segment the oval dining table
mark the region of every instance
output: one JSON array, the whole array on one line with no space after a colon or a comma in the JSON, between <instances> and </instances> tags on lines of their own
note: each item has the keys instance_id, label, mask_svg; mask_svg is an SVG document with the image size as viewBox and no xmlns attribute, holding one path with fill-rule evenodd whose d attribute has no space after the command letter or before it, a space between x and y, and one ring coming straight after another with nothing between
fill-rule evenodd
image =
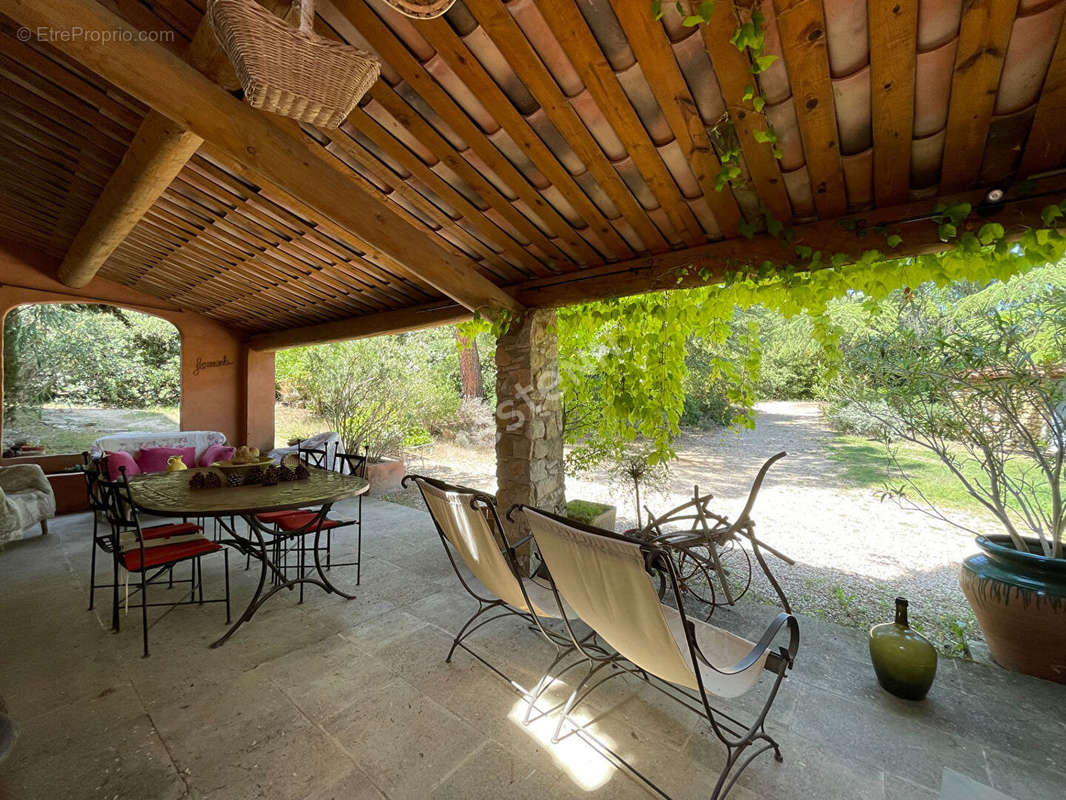
<instances>
[{"instance_id":1,"label":"oval dining table","mask_svg":"<svg viewBox=\"0 0 1066 800\"><path fill-rule=\"evenodd\" d=\"M214 518L227 536L220 541L259 561L261 566L257 587L246 609L223 635L209 646L213 648L223 645L271 597L279 591L309 584L351 600L354 596L337 587L324 570L319 557L319 539L323 532L322 524L334 503L363 494L370 488L367 479L308 466L309 477L304 480L281 482L273 486L256 485L193 490L188 484L194 472L221 471L203 468L136 476L129 479L132 501L139 511L165 517ZM300 538L313 534L314 572L308 572L301 568L295 578L288 578L285 566L279 566L271 555L273 541L278 532L262 523L256 516L265 512L306 509L319 509L313 518L300 530L286 533L285 538ZM242 533L232 521L238 516L247 524L247 533ZM272 585L265 593L268 572L272 577Z\"/></svg>"}]
</instances>

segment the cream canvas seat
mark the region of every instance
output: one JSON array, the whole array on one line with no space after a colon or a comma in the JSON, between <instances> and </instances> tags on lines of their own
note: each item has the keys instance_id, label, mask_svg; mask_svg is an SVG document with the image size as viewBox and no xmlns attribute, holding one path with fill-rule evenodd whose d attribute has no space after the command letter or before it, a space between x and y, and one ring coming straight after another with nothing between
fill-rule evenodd
<instances>
[{"instance_id":1,"label":"cream canvas seat","mask_svg":"<svg viewBox=\"0 0 1066 800\"><path fill-rule=\"evenodd\" d=\"M418 486L433 519L449 559L463 587L478 603L478 608L456 635L446 661L450 661L457 647L461 647L479 659L484 660L462 643L466 637L490 621L514 615L524 618L554 644L567 646L570 641L544 627L540 619L562 617L554 592L546 582L520 576L516 552L523 542L512 545L507 542L492 498L475 490L448 484L423 476L409 475L404 478L405 487L411 480ZM468 569L474 580L469 579L460 567L460 562ZM484 614L494 610L499 613L483 619Z\"/></svg>"},{"instance_id":2,"label":"cream canvas seat","mask_svg":"<svg viewBox=\"0 0 1066 800\"><path fill-rule=\"evenodd\" d=\"M726 745L730 758L711 797L722 797L729 791L741 770L759 753L772 749L780 761L779 745L763 730L764 719L798 650L798 624L792 615L783 611L773 620L757 643L710 624L686 617L673 564L659 546L579 524L536 509L516 505L510 514L522 515L551 574L556 593L566 602L562 614L569 630L575 617L587 624L614 653L603 653L584 647L575 636L572 644L585 655L589 668L586 678L574 688L556 728L556 741L575 706L606 678L601 674L593 684L590 680L605 667L617 671L606 675L629 673L682 688L683 699L666 692L694 710L701 708L715 735ZM766 702L754 722L745 726L711 707L710 697L735 698L753 690L767 671L773 675ZM675 605L664 604L656 591L652 571L663 573ZM775 650L771 647L781 631L788 631L788 644ZM751 746L755 750L740 757Z\"/></svg>"}]
</instances>

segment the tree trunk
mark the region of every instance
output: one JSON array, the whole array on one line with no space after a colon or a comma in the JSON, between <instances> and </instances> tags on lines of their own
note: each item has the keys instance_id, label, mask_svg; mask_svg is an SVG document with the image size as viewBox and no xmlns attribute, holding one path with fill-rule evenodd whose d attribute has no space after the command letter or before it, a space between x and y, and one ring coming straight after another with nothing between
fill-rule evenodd
<instances>
[{"instance_id":1,"label":"tree trunk","mask_svg":"<svg viewBox=\"0 0 1066 800\"><path fill-rule=\"evenodd\" d=\"M484 390L481 373L481 364L476 342L462 335L457 327L454 330L457 343L459 347L459 368L463 398L484 399Z\"/></svg>"}]
</instances>

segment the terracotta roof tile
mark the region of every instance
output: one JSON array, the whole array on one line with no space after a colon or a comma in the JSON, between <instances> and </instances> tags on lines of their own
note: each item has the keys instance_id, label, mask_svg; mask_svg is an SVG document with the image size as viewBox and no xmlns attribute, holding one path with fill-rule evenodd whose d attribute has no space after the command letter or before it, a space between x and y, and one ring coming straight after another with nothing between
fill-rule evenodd
<instances>
[{"instance_id":1,"label":"terracotta roof tile","mask_svg":"<svg viewBox=\"0 0 1066 800\"><path fill-rule=\"evenodd\" d=\"M532 0L513 0L507 4L507 8L519 26L559 85L562 91L569 97L576 95L584 88L582 81L567 56L557 42L540 12Z\"/></svg>"},{"instance_id":2,"label":"terracotta roof tile","mask_svg":"<svg viewBox=\"0 0 1066 800\"><path fill-rule=\"evenodd\" d=\"M613 165L637 200L644 208L649 210L659 208L658 200L647 185L632 159L629 156Z\"/></svg>"},{"instance_id":3,"label":"terracotta roof tile","mask_svg":"<svg viewBox=\"0 0 1066 800\"><path fill-rule=\"evenodd\" d=\"M764 54L777 56L777 60L766 70L758 76L758 82L766 99L768 104L778 104L791 96L791 89L780 40L780 35L776 20L776 14L772 0L761 0L760 7L765 17L764 34Z\"/></svg>"},{"instance_id":4,"label":"terracotta roof tile","mask_svg":"<svg viewBox=\"0 0 1066 800\"><path fill-rule=\"evenodd\" d=\"M942 130L927 137L914 139L912 145L911 186L915 191L930 187L935 187L939 180L946 130Z\"/></svg>"},{"instance_id":5,"label":"terracotta roof tile","mask_svg":"<svg viewBox=\"0 0 1066 800\"><path fill-rule=\"evenodd\" d=\"M416 137L412 135L406 127L402 125L377 101L372 100L363 107L366 112L421 159L425 163L431 165L439 160L432 150L426 146Z\"/></svg>"},{"instance_id":6,"label":"terracotta roof tile","mask_svg":"<svg viewBox=\"0 0 1066 800\"><path fill-rule=\"evenodd\" d=\"M980 174L982 182L991 183L998 183L1006 181L1015 169L1036 110L1035 105L1031 105L1015 113L994 117L991 122Z\"/></svg>"},{"instance_id":7,"label":"terracotta roof tile","mask_svg":"<svg viewBox=\"0 0 1066 800\"><path fill-rule=\"evenodd\" d=\"M686 198L690 199L701 195L701 189L683 152L678 142L674 140L656 148L681 191Z\"/></svg>"},{"instance_id":8,"label":"terracotta roof tile","mask_svg":"<svg viewBox=\"0 0 1066 800\"><path fill-rule=\"evenodd\" d=\"M538 108L538 110L526 118L528 123L539 137L548 147L563 166L573 175L584 172L586 167L567 141L548 118L546 112Z\"/></svg>"},{"instance_id":9,"label":"terracotta roof tile","mask_svg":"<svg viewBox=\"0 0 1066 800\"><path fill-rule=\"evenodd\" d=\"M567 201L558 188L550 184L545 188L540 190L540 194L576 229L580 231L588 227L582 218L576 211ZM601 241L596 249L605 251Z\"/></svg>"},{"instance_id":10,"label":"terracotta roof tile","mask_svg":"<svg viewBox=\"0 0 1066 800\"><path fill-rule=\"evenodd\" d=\"M619 72L629 69L637 61L620 24L608 0L574 0L577 6L588 24L613 70Z\"/></svg>"},{"instance_id":11,"label":"terracotta roof tile","mask_svg":"<svg viewBox=\"0 0 1066 800\"><path fill-rule=\"evenodd\" d=\"M523 150L504 129L500 128L488 138L524 176L532 185L541 190L550 185L550 181L539 171Z\"/></svg>"},{"instance_id":12,"label":"terracotta roof tile","mask_svg":"<svg viewBox=\"0 0 1066 800\"><path fill-rule=\"evenodd\" d=\"M623 159L627 155L625 147L605 117L586 87L581 92L571 97L570 102L574 110L602 149L609 160L616 161Z\"/></svg>"},{"instance_id":13,"label":"terracotta roof tile","mask_svg":"<svg viewBox=\"0 0 1066 800\"><path fill-rule=\"evenodd\" d=\"M536 110L538 105L526 87L515 74L504 56L481 27L479 27L464 37L464 42L489 74L523 115L529 114Z\"/></svg>"},{"instance_id":14,"label":"terracotta roof tile","mask_svg":"<svg viewBox=\"0 0 1066 800\"><path fill-rule=\"evenodd\" d=\"M866 66L846 77L833 80L834 99L840 140L840 150L842 155L852 155L865 150L872 145L871 74L870 66Z\"/></svg>"},{"instance_id":15,"label":"terracotta roof tile","mask_svg":"<svg viewBox=\"0 0 1066 800\"><path fill-rule=\"evenodd\" d=\"M784 155L780 160L780 167L782 171L791 171L801 168L805 163L802 141L792 99L789 98L779 104L766 106L765 113L768 119L773 126L778 138L778 145Z\"/></svg>"},{"instance_id":16,"label":"terracotta roof tile","mask_svg":"<svg viewBox=\"0 0 1066 800\"><path fill-rule=\"evenodd\" d=\"M450 126L445 123L407 83L401 83L392 87L414 110L457 150L462 151L467 149L467 145Z\"/></svg>"},{"instance_id":17,"label":"terracotta roof tile","mask_svg":"<svg viewBox=\"0 0 1066 800\"><path fill-rule=\"evenodd\" d=\"M425 68L487 135L500 131L500 125L492 114L437 53L424 64Z\"/></svg>"},{"instance_id":18,"label":"terracotta roof tile","mask_svg":"<svg viewBox=\"0 0 1066 800\"><path fill-rule=\"evenodd\" d=\"M574 176L575 180L585 193L607 218L617 225L620 218L620 213L609 197L589 171Z\"/></svg>"},{"instance_id":19,"label":"terracotta roof tile","mask_svg":"<svg viewBox=\"0 0 1066 800\"><path fill-rule=\"evenodd\" d=\"M651 220L671 245L675 247L681 244L682 240L671 225L667 213L660 207L648 210L647 214Z\"/></svg>"},{"instance_id":20,"label":"terracotta roof tile","mask_svg":"<svg viewBox=\"0 0 1066 800\"><path fill-rule=\"evenodd\" d=\"M707 234L712 239L718 239L722 238L722 234L714 215L707 202L706 198L702 194L699 197L687 198L686 202Z\"/></svg>"},{"instance_id":21,"label":"terracotta roof tile","mask_svg":"<svg viewBox=\"0 0 1066 800\"><path fill-rule=\"evenodd\" d=\"M685 29L691 34L673 45L674 53L704 123L709 126L715 124L725 112L725 103L705 45L702 36L693 29Z\"/></svg>"},{"instance_id":22,"label":"terracotta roof tile","mask_svg":"<svg viewBox=\"0 0 1066 800\"><path fill-rule=\"evenodd\" d=\"M873 199L873 149L870 148L863 152L851 155L847 155L842 158L848 201L848 211L855 211L864 209L872 205Z\"/></svg>"},{"instance_id":23,"label":"terracotta roof tile","mask_svg":"<svg viewBox=\"0 0 1066 800\"><path fill-rule=\"evenodd\" d=\"M674 139L673 134L648 84L639 64L634 64L628 69L617 73L618 80L653 141L658 147Z\"/></svg>"},{"instance_id":24,"label":"terracotta roof tile","mask_svg":"<svg viewBox=\"0 0 1066 800\"><path fill-rule=\"evenodd\" d=\"M919 52L925 52L942 46L958 36L963 0L937 0L933 2L918 2L917 46Z\"/></svg>"},{"instance_id":25,"label":"terracotta roof tile","mask_svg":"<svg viewBox=\"0 0 1066 800\"><path fill-rule=\"evenodd\" d=\"M918 53L916 62L915 83L915 103L914 134L916 138L926 137L946 127L952 78L958 43L958 39L951 39L937 49Z\"/></svg>"},{"instance_id":26,"label":"terracotta roof tile","mask_svg":"<svg viewBox=\"0 0 1066 800\"><path fill-rule=\"evenodd\" d=\"M869 41L866 3L852 0L825 0L824 5L826 24L826 32L831 75L836 78L846 76L869 64Z\"/></svg>"},{"instance_id":27,"label":"terracotta roof tile","mask_svg":"<svg viewBox=\"0 0 1066 800\"><path fill-rule=\"evenodd\" d=\"M815 213L813 198L809 175L805 169L799 168L782 174L793 210L794 218L800 220L814 217Z\"/></svg>"},{"instance_id":28,"label":"terracotta roof tile","mask_svg":"<svg viewBox=\"0 0 1066 800\"><path fill-rule=\"evenodd\" d=\"M1066 0L1062 0L1044 9L1015 20L1005 58L995 106L995 114L1010 114L1036 102L1056 44L1066 11Z\"/></svg>"}]
</instances>

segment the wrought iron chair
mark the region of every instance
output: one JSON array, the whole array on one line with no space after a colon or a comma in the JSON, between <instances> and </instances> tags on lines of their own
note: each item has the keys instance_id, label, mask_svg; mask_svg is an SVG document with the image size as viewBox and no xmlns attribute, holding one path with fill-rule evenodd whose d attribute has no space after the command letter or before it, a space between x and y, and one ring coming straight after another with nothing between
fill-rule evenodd
<instances>
[{"instance_id":1,"label":"wrought iron chair","mask_svg":"<svg viewBox=\"0 0 1066 800\"><path fill-rule=\"evenodd\" d=\"M358 494L356 514L352 518L340 519L325 517L317 511L304 509L271 515L270 521L276 526L273 535L288 548L286 553L296 553L298 562L295 567L302 575L308 567L307 556L309 552L316 558L315 550L325 554L325 569L354 566L356 570L355 586L359 586L361 581L362 519L363 497ZM362 453L334 453L333 470L366 479L368 451L365 446ZM332 555L334 533L341 529L354 527L356 532L354 561L334 562ZM308 545L305 538L315 535L315 543ZM301 583L299 599L303 600L303 587ZM324 450L303 452L325 454ZM284 563L282 570L293 568ZM265 514L257 517L261 522Z\"/></svg>"},{"instance_id":2,"label":"wrought iron chair","mask_svg":"<svg viewBox=\"0 0 1066 800\"><path fill-rule=\"evenodd\" d=\"M567 654L574 652L568 636L551 630L544 625L541 617L561 619L556 597L547 582L522 576L516 551L529 541L529 536L513 545L507 542L497 511L494 498L477 490L450 484L428 477L409 474L401 481L404 488L414 481L423 497L449 560L462 586L477 603L477 608L455 636L445 661L450 663L456 648L461 648L500 675L499 669L465 644L466 638L489 622L510 617L518 617L537 630L556 647L558 656L549 671ZM460 568L459 560L466 566L481 586L472 585ZM483 616L498 611L494 616Z\"/></svg>"},{"instance_id":3,"label":"wrought iron chair","mask_svg":"<svg viewBox=\"0 0 1066 800\"><path fill-rule=\"evenodd\" d=\"M220 544L205 537L198 526L192 525L192 531L179 533L174 529L186 530L186 525L141 527L124 468L120 467L120 478L114 482L98 476L96 480L98 489L102 494L111 531L116 580L113 584L112 630L119 632L118 566L122 566L128 574L140 576L136 591L140 593L144 658L149 656L147 608L151 606L169 606L223 602L226 606L226 623L230 622L230 600L228 566L228 551ZM222 550L224 559L225 594L223 598L204 599L201 557ZM190 586L189 601L148 603L147 587L157 581L165 572L170 584L188 582ZM191 563L191 577L187 580L173 579L172 567L186 561ZM161 532L163 528L173 529L168 533Z\"/></svg>"},{"instance_id":4,"label":"wrought iron chair","mask_svg":"<svg viewBox=\"0 0 1066 800\"><path fill-rule=\"evenodd\" d=\"M329 464L328 451L326 448L316 448L304 447L301 442L297 448L297 452L299 459L309 466L315 467L323 469L327 469ZM338 450L334 455L340 455Z\"/></svg>"},{"instance_id":5,"label":"wrought iron chair","mask_svg":"<svg viewBox=\"0 0 1066 800\"><path fill-rule=\"evenodd\" d=\"M574 687L556 727L554 741L558 741L567 722L580 732L583 728L569 717L576 707L598 686L615 675L635 674L706 719L716 737L727 747L727 761L711 797L722 798L731 790L741 772L760 754L772 749L777 760L782 760L779 744L765 731L765 719L788 670L792 668L799 644L798 623L790 613L780 612L757 643L686 615L674 562L664 547L584 525L519 504L508 512L513 520L516 513L529 528L553 579L553 589L569 606L563 606L563 621L588 668L585 678ZM765 702L753 721L747 724L711 705L711 697L734 698L751 691L765 671L774 676ZM602 653L585 646L572 630L575 617L587 624L613 652ZM653 572L665 575L675 607L662 603L654 585ZM788 631L788 645L771 649L781 631Z\"/></svg>"},{"instance_id":6,"label":"wrought iron chair","mask_svg":"<svg viewBox=\"0 0 1066 800\"><path fill-rule=\"evenodd\" d=\"M115 534L111 524L101 531L101 520L108 523L110 510L108 497L100 478L110 473L106 455L97 459L92 459L88 452L84 452L82 470L86 480L88 499L93 519L93 527L90 563L90 586L89 611L94 608L95 593L97 589L111 588L118 583L118 561L112 558L114 572L112 583L99 583L96 578L97 554L98 549L113 557L115 549ZM142 536L147 542L198 533L201 529L197 525L183 521L179 523L169 523L142 528Z\"/></svg>"}]
</instances>

